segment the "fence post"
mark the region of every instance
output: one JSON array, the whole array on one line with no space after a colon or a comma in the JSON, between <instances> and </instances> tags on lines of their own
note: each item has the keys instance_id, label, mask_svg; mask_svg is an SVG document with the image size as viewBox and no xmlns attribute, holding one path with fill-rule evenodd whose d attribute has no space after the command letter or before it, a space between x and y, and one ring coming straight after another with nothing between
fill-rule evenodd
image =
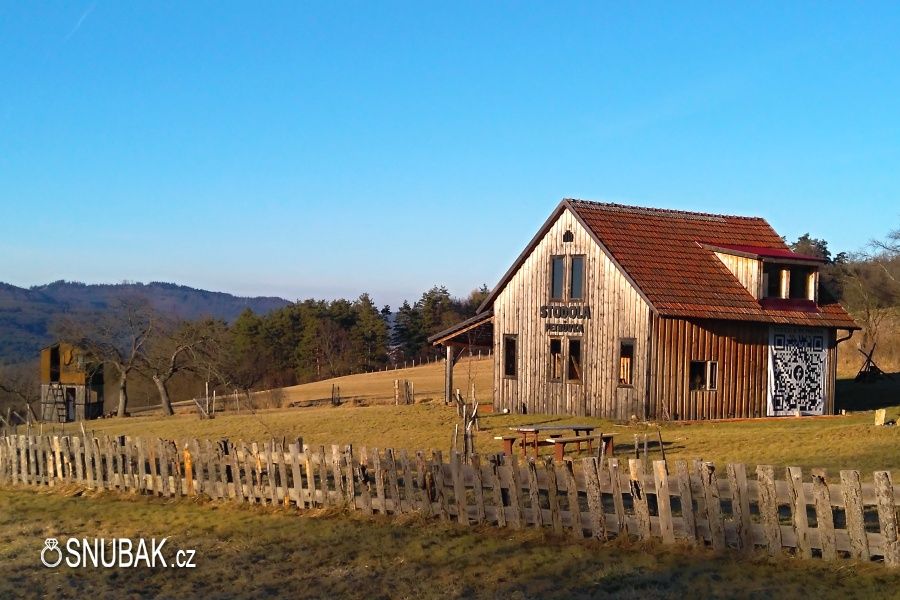
<instances>
[{"instance_id":1,"label":"fence post","mask_svg":"<svg viewBox=\"0 0 900 600\"><path fill-rule=\"evenodd\" d=\"M621 477L618 459L614 458L609 458L608 460L611 490L613 497L614 508L617 519L617 535L623 535L629 533L627 529L621 483Z\"/></svg>"},{"instance_id":2,"label":"fence post","mask_svg":"<svg viewBox=\"0 0 900 600\"><path fill-rule=\"evenodd\" d=\"M817 529L823 560L835 560L837 556L833 514L831 500L824 469L813 469L812 474L813 493L815 505Z\"/></svg>"},{"instance_id":3,"label":"fence post","mask_svg":"<svg viewBox=\"0 0 900 600\"><path fill-rule=\"evenodd\" d=\"M574 472L574 465L572 459L567 459L564 464L564 474L566 485L566 493L568 510L570 514L570 520L572 537L577 540L583 539L584 535L584 530L578 490Z\"/></svg>"},{"instance_id":4,"label":"fence post","mask_svg":"<svg viewBox=\"0 0 900 600\"><path fill-rule=\"evenodd\" d=\"M807 502L803 488L802 469L798 467L787 467L787 473L791 502L792 523L797 537L797 546L798 554L804 558L811 558L812 556L808 533L809 527L807 513Z\"/></svg>"},{"instance_id":5,"label":"fence post","mask_svg":"<svg viewBox=\"0 0 900 600\"><path fill-rule=\"evenodd\" d=\"M738 547L743 550L751 551L754 547L751 528L752 526L745 464L727 464L727 474L732 497L732 513L737 535Z\"/></svg>"},{"instance_id":6,"label":"fence post","mask_svg":"<svg viewBox=\"0 0 900 600\"><path fill-rule=\"evenodd\" d=\"M841 482L841 488L845 509L846 525L850 541L850 557L867 562L870 558L870 553L864 519L864 513L859 472L851 470L844 470L840 472Z\"/></svg>"},{"instance_id":7,"label":"fence post","mask_svg":"<svg viewBox=\"0 0 900 600\"><path fill-rule=\"evenodd\" d=\"M650 539L651 535L648 500L644 488L644 464L642 459L629 459L629 476L630 490L637 522L638 533L641 539L645 540Z\"/></svg>"},{"instance_id":8,"label":"fence post","mask_svg":"<svg viewBox=\"0 0 900 600\"><path fill-rule=\"evenodd\" d=\"M553 457L547 455L544 459L544 464L547 475L547 493L552 527L554 532L561 533L563 530L559 505L558 483L558 479Z\"/></svg>"},{"instance_id":9,"label":"fence post","mask_svg":"<svg viewBox=\"0 0 900 600\"><path fill-rule=\"evenodd\" d=\"M667 463L663 460L653 461L654 477L659 520L662 539L664 543L671 544L675 543L674 527L672 519L671 502L670 491L668 479Z\"/></svg>"},{"instance_id":10,"label":"fence post","mask_svg":"<svg viewBox=\"0 0 900 600\"><path fill-rule=\"evenodd\" d=\"M532 525L540 530L543 526L543 514L540 502L540 491L538 486L538 482L536 466L536 459L530 457L527 461L528 478L529 494L531 506Z\"/></svg>"},{"instance_id":11,"label":"fence post","mask_svg":"<svg viewBox=\"0 0 900 600\"><path fill-rule=\"evenodd\" d=\"M700 476L705 499L707 518L710 532L712 547L716 550L725 550L726 544L724 525L721 510L720 498L714 464L707 462L701 462L700 467Z\"/></svg>"},{"instance_id":12,"label":"fence post","mask_svg":"<svg viewBox=\"0 0 900 600\"><path fill-rule=\"evenodd\" d=\"M582 459L582 470L584 474L587 500L590 516L590 527L592 537L596 539L606 539L607 534L606 529L605 516L602 501L602 494L599 473L598 469L602 469L602 459L598 460L595 456Z\"/></svg>"},{"instance_id":13,"label":"fence post","mask_svg":"<svg viewBox=\"0 0 900 600\"><path fill-rule=\"evenodd\" d=\"M186 441L183 450L184 471L185 479L185 491L187 496L194 496L195 494L193 479L193 471L192 458Z\"/></svg>"},{"instance_id":14,"label":"fence post","mask_svg":"<svg viewBox=\"0 0 900 600\"><path fill-rule=\"evenodd\" d=\"M890 474L886 471L876 471L874 475L875 491L877 503L879 523L883 541L884 564L891 567L900 567L900 541L898 541L898 528L893 487Z\"/></svg>"}]
</instances>

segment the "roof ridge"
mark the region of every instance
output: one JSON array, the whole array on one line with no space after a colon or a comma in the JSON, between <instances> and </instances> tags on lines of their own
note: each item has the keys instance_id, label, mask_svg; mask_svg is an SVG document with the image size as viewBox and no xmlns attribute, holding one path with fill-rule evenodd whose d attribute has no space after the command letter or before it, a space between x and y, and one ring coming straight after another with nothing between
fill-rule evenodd
<instances>
[{"instance_id":1,"label":"roof ridge","mask_svg":"<svg viewBox=\"0 0 900 600\"><path fill-rule=\"evenodd\" d=\"M604 202L572 198L564 198L564 201L589 207L602 208L620 212L632 212L642 214L657 214L704 220L738 219L760 221L766 221L762 217L738 215L734 215L681 210L622 204L618 203Z\"/></svg>"}]
</instances>

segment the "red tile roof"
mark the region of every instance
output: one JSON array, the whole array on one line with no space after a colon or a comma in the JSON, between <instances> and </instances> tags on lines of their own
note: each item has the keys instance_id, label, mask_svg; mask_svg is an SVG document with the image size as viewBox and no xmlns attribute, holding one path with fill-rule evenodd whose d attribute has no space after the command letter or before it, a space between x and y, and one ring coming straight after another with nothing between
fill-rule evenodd
<instances>
[{"instance_id":1,"label":"red tile roof","mask_svg":"<svg viewBox=\"0 0 900 600\"><path fill-rule=\"evenodd\" d=\"M757 246L734 244L721 244L717 246L709 245L714 249L719 248L724 251L728 252L730 251L738 254L751 255L755 257L764 258L788 259L796 261L823 263L827 261L818 257L799 254L787 248L783 249L761 247Z\"/></svg>"},{"instance_id":2,"label":"red tile roof","mask_svg":"<svg viewBox=\"0 0 900 600\"><path fill-rule=\"evenodd\" d=\"M763 307L706 245L718 247L751 248L755 255L799 259L805 258L791 252L782 239L764 219L638 207L566 199L561 206L568 206L611 254L659 314L667 317L724 319L824 327L858 328L853 320L839 304L829 301L819 305L817 311Z\"/></svg>"}]
</instances>

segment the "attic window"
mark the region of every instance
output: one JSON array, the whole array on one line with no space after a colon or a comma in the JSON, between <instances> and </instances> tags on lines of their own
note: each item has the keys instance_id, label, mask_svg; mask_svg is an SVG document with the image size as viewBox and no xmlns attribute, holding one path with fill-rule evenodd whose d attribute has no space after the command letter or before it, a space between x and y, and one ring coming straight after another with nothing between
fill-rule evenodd
<instances>
[{"instance_id":1,"label":"attic window","mask_svg":"<svg viewBox=\"0 0 900 600\"><path fill-rule=\"evenodd\" d=\"M563 242L566 243L573 242L574 240L574 235L572 231L568 230L564 233L563 238Z\"/></svg>"}]
</instances>

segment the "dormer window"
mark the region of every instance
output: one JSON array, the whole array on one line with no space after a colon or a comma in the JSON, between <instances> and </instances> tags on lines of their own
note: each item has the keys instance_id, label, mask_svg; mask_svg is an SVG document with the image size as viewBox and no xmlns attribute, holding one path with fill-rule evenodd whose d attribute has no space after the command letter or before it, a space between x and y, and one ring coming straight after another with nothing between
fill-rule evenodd
<instances>
[{"instance_id":1,"label":"dormer window","mask_svg":"<svg viewBox=\"0 0 900 600\"><path fill-rule=\"evenodd\" d=\"M769 298L812 301L816 300L817 275L815 267L800 265L789 265L766 262L763 265L762 292L762 298L767 299Z\"/></svg>"}]
</instances>

